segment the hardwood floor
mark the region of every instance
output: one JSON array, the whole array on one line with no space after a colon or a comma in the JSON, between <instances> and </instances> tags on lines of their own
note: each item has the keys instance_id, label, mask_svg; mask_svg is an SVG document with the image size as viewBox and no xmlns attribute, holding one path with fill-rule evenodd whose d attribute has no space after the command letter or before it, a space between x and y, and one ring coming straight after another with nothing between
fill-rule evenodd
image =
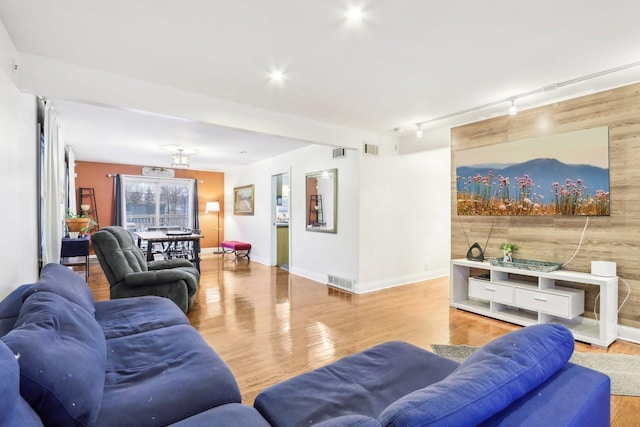
<instances>
[{"instance_id":1,"label":"hardwood floor","mask_svg":"<svg viewBox=\"0 0 640 427\"><path fill-rule=\"evenodd\" d=\"M251 404L260 391L272 384L327 364L342 357L388 340L402 340L427 349L430 344L464 344L479 346L509 331L520 327L448 307L448 277L363 295L352 295L288 273L283 270L241 260L236 263L228 256L224 261L217 255L204 255L202 265L201 285L195 303L188 316L192 324L230 367L242 391L244 403ZM640 426L640 397L612 396L612 426ZM617 341L607 349L596 348L577 342L575 351L640 355L640 345ZM108 281L95 260L90 267L90 286L97 300L109 299Z\"/></svg>"}]
</instances>

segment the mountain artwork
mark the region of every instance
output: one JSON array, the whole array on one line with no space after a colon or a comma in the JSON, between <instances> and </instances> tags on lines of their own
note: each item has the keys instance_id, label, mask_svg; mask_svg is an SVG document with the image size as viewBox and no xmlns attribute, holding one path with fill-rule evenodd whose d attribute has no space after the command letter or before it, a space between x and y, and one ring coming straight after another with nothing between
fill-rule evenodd
<instances>
[{"instance_id":1,"label":"mountain artwork","mask_svg":"<svg viewBox=\"0 0 640 427\"><path fill-rule=\"evenodd\" d=\"M591 129L465 150L456 151L456 173L457 215L570 215L597 216L610 214L608 151L608 126Z\"/></svg>"}]
</instances>

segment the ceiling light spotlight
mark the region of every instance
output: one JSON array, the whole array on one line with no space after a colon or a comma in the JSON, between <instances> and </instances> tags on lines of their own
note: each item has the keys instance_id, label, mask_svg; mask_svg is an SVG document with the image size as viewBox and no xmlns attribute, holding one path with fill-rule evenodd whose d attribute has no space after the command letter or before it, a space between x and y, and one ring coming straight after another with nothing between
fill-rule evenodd
<instances>
[{"instance_id":1,"label":"ceiling light spotlight","mask_svg":"<svg viewBox=\"0 0 640 427\"><path fill-rule=\"evenodd\" d=\"M285 74L282 70L278 70L274 69L269 73L269 79L273 82L279 84L283 83L286 78Z\"/></svg>"},{"instance_id":2,"label":"ceiling light spotlight","mask_svg":"<svg viewBox=\"0 0 640 427\"><path fill-rule=\"evenodd\" d=\"M362 7L358 6L352 6L347 10L345 14L346 18L349 23L354 23L354 24L362 22L364 15Z\"/></svg>"},{"instance_id":3,"label":"ceiling light spotlight","mask_svg":"<svg viewBox=\"0 0 640 427\"><path fill-rule=\"evenodd\" d=\"M423 132L421 128L422 124L418 123L417 125L416 123L417 128L416 137L418 138L422 138L423 134Z\"/></svg>"},{"instance_id":4,"label":"ceiling light spotlight","mask_svg":"<svg viewBox=\"0 0 640 427\"><path fill-rule=\"evenodd\" d=\"M515 105L515 99L512 99L511 101L511 105L509 109L509 115L514 116L517 114L518 110L516 106Z\"/></svg>"}]
</instances>

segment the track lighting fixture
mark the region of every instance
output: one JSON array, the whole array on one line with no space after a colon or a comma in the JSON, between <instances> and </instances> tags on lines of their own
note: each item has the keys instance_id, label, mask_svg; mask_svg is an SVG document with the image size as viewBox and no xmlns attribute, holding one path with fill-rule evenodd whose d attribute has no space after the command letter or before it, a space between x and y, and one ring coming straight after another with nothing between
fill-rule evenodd
<instances>
[{"instance_id":1,"label":"track lighting fixture","mask_svg":"<svg viewBox=\"0 0 640 427\"><path fill-rule=\"evenodd\" d=\"M537 89L515 95L495 101L465 109L416 123L417 129L416 135L419 139L423 134L420 126L432 123L486 109L492 107L500 105L506 102L511 102L511 106L508 114L513 115L517 114L518 109L515 105L515 100L531 96L537 94L555 91L567 86L593 79L610 74L638 67L640 67L640 61L635 62L630 63L598 72L568 80L560 82L549 84Z\"/></svg>"}]
</instances>

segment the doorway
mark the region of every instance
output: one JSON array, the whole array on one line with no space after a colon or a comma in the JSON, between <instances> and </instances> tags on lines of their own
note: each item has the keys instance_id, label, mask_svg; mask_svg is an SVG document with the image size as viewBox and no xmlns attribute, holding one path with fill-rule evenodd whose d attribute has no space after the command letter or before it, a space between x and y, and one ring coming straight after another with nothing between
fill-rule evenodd
<instances>
[{"instance_id":1,"label":"doorway","mask_svg":"<svg viewBox=\"0 0 640 427\"><path fill-rule=\"evenodd\" d=\"M289 202L290 198L289 173L284 173L272 176L272 222L273 226L272 231L272 239L273 243L272 252L272 265L275 265L285 270L289 270L289 243L290 241L289 234L290 207Z\"/></svg>"}]
</instances>

